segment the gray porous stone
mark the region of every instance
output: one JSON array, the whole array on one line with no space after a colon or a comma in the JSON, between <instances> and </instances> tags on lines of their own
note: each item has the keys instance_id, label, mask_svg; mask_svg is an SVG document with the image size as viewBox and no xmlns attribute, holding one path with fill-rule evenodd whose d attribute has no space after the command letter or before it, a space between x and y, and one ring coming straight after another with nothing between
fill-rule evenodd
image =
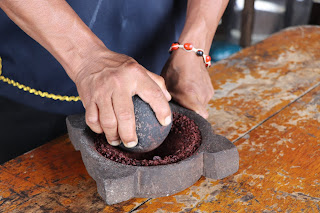
<instances>
[{"instance_id":1,"label":"gray porous stone","mask_svg":"<svg viewBox=\"0 0 320 213\"><path fill-rule=\"evenodd\" d=\"M179 106L171 103L171 111L183 114L193 120L198 126L201 132L202 142L197 151L191 156L179 162L165 165L151 166L136 166L126 165L109 160L96 151L94 143L94 138L92 133L86 125L84 115L72 115L67 117L67 126L70 139L76 150L80 151L86 168L91 177L96 181L98 192L105 202L109 205L125 201L134 197L152 197L152 198L171 195L181 191L193 185L202 175L208 178L221 179L226 177L236 172L239 167L239 155L236 146L223 136L214 134L210 123L194 112Z\"/></svg>"},{"instance_id":2,"label":"gray porous stone","mask_svg":"<svg viewBox=\"0 0 320 213\"><path fill-rule=\"evenodd\" d=\"M168 126L162 126L158 121L150 105L145 102L138 96L134 96L133 99L136 128L136 131L138 139L138 143L135 147L129 148L125 147L122 142L119 147L124 150L130 152L134 152L143 153L151 151L159 147L169 134L172 125L172 121Z\"/></svg>"}]
</instances>

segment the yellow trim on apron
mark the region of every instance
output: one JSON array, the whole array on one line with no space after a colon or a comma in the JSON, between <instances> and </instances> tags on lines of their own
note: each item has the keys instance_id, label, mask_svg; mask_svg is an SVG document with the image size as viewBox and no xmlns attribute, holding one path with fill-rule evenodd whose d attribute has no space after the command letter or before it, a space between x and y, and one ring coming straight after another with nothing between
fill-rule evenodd
<instances>
[{"instance_id":1,"label":"yellow trim on apron","mask_svg":"<svg viewBox=\"0 0 320 213\"><path fill-rule=\"evenodd\" d=\"M14 81L15 80L12 80L3 76L2 75L2 60L0 56L0 81L4 81L3 82L11 85L25 91L30 93L31 94L32 94L46 98L53 99L53 100L66 101L70 102L72 101L76 102L81 100L79 96L63 96L37 90L24 85Z\"/></svg>"}]
</instances>

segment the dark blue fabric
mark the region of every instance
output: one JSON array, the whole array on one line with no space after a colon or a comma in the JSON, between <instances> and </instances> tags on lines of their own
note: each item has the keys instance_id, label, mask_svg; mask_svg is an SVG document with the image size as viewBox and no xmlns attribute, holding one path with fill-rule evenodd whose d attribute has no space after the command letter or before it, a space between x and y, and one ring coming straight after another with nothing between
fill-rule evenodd
<instances>
[{"instance_id":1,"label":"dark blue fabric","mask_svg":"<svg viewBox=\"0 0 320 213\"><path fill-rule=\"evenodd\" d=\"M131 56L149 70L159 75L169 55L167 51L172 42L178 39L185 19L186 4L186 0L174 1L168 0L74 0L69 0L68 2L81 18L106 45L111 50ZM9 19L3 11L0 11L0 56L2 60L4 76L35 89L55 94L74 96L78 95L75 85L69 78L59 63L42 47L27 35ZM33 107L37 109L60 114L72 114L84 112L84 110L81 102L75 102L57 101L34 95L2 82L0 82L0 95L10 99Z\"/></svg>"}]
</instances>

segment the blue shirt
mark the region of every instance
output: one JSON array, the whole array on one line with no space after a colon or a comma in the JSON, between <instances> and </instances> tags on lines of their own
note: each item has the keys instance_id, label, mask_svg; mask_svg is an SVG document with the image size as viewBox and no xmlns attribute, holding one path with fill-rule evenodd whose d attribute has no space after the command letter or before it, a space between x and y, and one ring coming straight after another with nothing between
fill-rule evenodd
<instances>
[{"instance_id":1,"label":"blue shirt","mask_svg":"<svg viewBox=\"0 0 320 213\"><path fill-rule=\"evenodd\" d=\"M182 30L185 19L186 5L186 0L175 1L169 0L74 0L67 1L84 22L103 41L107 47L113 51L131 56L150 71L159 74L169 56L168 50L172 42L177 41ZM0 56L2 59L2 79L0 82L0 95L20 103L45 111L62 114L72 114L85 112L81 101L67 101L55 100L38 95L32 94L13 85L3 81L4 78L12 80L37 91L47 92L50 94L56 94L70 96L78 96L77 90L75 85L67 75L61 65L55 60L51 54L35 41L27 35L16 25L11 21L3 11L0 11Z\"/></svg>"}]
</instances>

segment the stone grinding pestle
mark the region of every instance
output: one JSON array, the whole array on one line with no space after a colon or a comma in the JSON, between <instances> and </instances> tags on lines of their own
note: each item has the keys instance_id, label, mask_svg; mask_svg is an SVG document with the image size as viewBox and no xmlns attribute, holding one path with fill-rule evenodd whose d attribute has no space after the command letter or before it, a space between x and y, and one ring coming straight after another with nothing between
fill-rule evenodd
<instances>
[{"instance_id":1,"label":"stone grinding pestle","mask_svg":"<svg viewBox=\"0 0 320 213\"><path fill-rule=\"evenodd\" d=\"M150 105L145 102L138 96L133 96L134 111L135 117L136 127L136 131L138 139L138 143L135 147L129 148L125 147L122 142L119 146L120 148L130 152L135 152L142 153L151 151L155 149L160 146L165 139L169 133L172 125L172 122L167 126L162 126L157 119L154 112L150 106Z\"/></svg>"}]
</instances>

